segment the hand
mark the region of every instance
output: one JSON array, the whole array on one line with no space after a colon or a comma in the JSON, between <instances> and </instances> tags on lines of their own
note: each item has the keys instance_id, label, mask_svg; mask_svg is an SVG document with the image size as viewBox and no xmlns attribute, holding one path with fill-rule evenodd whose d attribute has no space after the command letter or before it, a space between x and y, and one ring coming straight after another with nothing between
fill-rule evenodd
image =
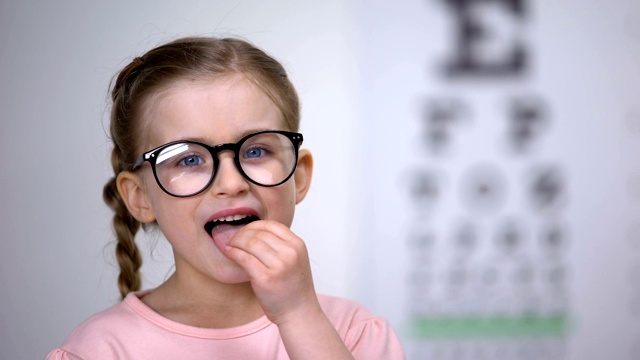
<instances>
[{"instance_id":1,"label":"hand","mask_svg":"<svg viewBox=\"0 0 640 360\"><path fill-rule=\"evenodd\" d=\"M297 236L286 226L275 221L262 220L250 223L234 236L226 250L227 256L245 269L251 280L252 287L265 314L275 325L281 325L289 320L298 319L321 311L314 288L308 254L304 241Z\"/></svg>"},{"instance_id":2,"label":"hand","mask_svg":"<svg viewBox=\"0 0 640 360\"><path fill-rule=\"evenodd\" d=\"M233 237L226 249L227 256L243 267L250 277L252 287L267 317L278 326L283 343L291 359L354 359L321 308L314 288L308 255L305 243L286 226L274 221L256 221L247 225Z\"/></svg>"}]
</instances>

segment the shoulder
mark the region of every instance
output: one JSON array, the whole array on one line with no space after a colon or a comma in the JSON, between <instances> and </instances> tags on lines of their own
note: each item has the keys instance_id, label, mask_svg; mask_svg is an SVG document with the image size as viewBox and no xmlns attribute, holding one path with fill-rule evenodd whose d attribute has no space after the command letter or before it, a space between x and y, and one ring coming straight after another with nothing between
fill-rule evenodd
<instances>
[{"instance_id":1,"label":"shoulder","mask_svg":"<svg viewBox=\"0 0 640 360\"><path fill-rule=\"evenodd\" d=\"M365 306L355 301L348 299L338 297L323 295L319 295L318 298L321 306L327 316L336 327L352 326L356 323L364 321L375 320L376 318Z\"/></svg>"},{"instance_id":2,"label":"shoulder","mask_svg":"<svg viewBox=\"0 0 640 360\"><path fill-rule=\"evenodd\" d=\"M319 295L319 301L322 308L326 315L340 334L347 333L361 332L369 330L373 330L391 328L388 322L384 318L376 316L369 311L365 306L355 301L343 298L323 295Z\"/></svg>"},{"instance_id":3,"label":"shoulder","mask_svg":"<svg viewBox=\"0 0 640 360\"><path fill-rule=\"evenodd\" d=\"M343 339L346 345L356 358L405 359L402 347L394 330L387 320L373 314L364 306L352 300L324 295L319 295L319 301L325 313Z\"/></svg>"},{"instance_id":4,"label":"shoulder","mask_svg":"<svg viewBox=\"0 0 640 360\"><path fill-rule=\"evenodd\" d=\"M84 347L96 346L104 342L105 338L108 338L118 333L118 329L124 327L128 318L125 314L129 311L123 301L112 307L98 313L88 318L75 328L65 341L63 347L67 348L77 345L81 345Z\"/></svg>"},{"instance_id":5,"label":"shoulder","mask_svg":"<svg viewBox=\"0 0 640 360\"><path fill-rule=\"evenodd\" d=\"M123 339L131 339L136 337L140 337L141 330L149 326L147 321L129 306L126 300L117 304L90 317L84 321L73 330L60 348L66 352L75 354L83 358L89 354L99 354L106 358L117 354L118 350L117 344L121 344Z\"/></svg>"}]
</instances>

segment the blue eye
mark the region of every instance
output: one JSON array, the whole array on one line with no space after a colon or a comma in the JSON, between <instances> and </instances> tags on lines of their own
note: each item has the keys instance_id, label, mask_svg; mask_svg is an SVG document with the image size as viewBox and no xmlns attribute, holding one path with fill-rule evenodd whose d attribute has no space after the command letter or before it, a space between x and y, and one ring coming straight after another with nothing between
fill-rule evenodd
<instances>
[{"instance_id":1,"label":"blue eye","mask_svg":"<svg viewBox=\"0 0 640 360\"><path fill-rule=\"evenodd\" d=\"M179 165L190 167L196 166L201 164L205 161L199 156L195 155L189 155L191 156L187 156L180 160Z\"/></svg>"},{"instance_id":2,"label":"blue eye","mask_svg":"<svg viewBox=\"0 0 640 360\"><path fill-rule=\"evenodd\" d=\"M254 158L252 159L259 158L265 156L266 152L264 149L260 148L250 148L244 153L244 157L247 158Z\"/></svg>"}]
</instances>

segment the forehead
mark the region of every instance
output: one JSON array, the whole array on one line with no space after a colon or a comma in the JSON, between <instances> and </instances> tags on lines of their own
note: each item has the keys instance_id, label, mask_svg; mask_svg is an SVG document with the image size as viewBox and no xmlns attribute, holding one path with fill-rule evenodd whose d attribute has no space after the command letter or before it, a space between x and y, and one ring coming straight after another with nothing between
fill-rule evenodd
<instances>
[{"instance_id":1,"label":"forehead","mask_svg":"<svg viewBox=\"0 0 640 360\"><path fill-rule=\"evenodd\" d=\"M236 141L243 136L254 131L269 129L284 129L285 124L282 113L270 98L250 80L240 75L233 75L214 79L202 80L183 80L175 82L158 92L147 101L142 118L143 127L141 141L143 149L150 149L175 140L198 139L213 144Z\"/></svg>"}]
</instances>

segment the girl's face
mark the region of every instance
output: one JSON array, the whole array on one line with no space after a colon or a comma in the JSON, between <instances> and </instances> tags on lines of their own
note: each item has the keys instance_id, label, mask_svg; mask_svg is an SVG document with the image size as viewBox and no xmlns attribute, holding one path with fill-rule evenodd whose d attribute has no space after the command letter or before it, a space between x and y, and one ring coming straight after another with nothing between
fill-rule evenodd
<instances>
[{"instance_id":1,"label":"girl's face","mask_svg":"<svg viewBox=\"0 0 640 360\"><path fill-rule=\"evenodd\" d=\"M265 187L252 184L239 173L234 164L232 151L224 151L218 154L220 161L213 183L203 192L192 197L182 198L173 197L163 192L156 182L150 165L146 163L135 173L123 173L119 180L119 188L132 214L142 222L147 223L155 220L173 248L176 265L176 274L184 274L193 279L203 276L224 283L248 282L248 276L243 269L224 255L226 244L244 225L219 225L212 230L206 226L214 220L249 215L262 220L274 220L288 226L292 223L295 205L304 198L310 182L311 172L311 157L307 150L301 150L296 174L281 186ZM144 114L141 152L147 151L176 140L195 140L213 146L224 143L234 143L249 134L263 130L285 130L281 112L271 100L250 81L238 75L207 81L180 81L158 94L149 101Z\"/></svg>"}]
</instances>

